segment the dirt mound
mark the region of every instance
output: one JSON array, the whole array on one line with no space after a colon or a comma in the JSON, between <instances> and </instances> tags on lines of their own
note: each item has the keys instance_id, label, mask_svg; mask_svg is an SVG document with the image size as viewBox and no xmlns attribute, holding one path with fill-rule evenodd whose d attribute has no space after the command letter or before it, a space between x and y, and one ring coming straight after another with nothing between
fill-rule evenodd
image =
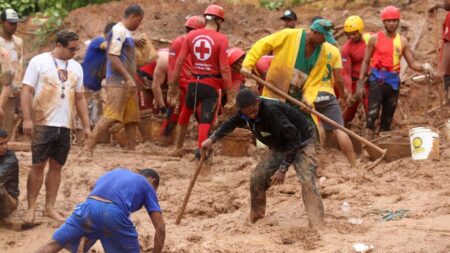
<instances>
[{"instance_id":1,"label":"dirt mound","mask_svg":"<svg viewBox=\"0 0 450 253\"><path fill-rule=\"evenodd\" d=\"M450 248L450 207L448 183L450 176L450 151L442 145L441 161L425 161L419 162L406 158L390 163L383 162L372 170L366 172L365 178L358 178L339 151L331 149L323 149L318 175L325 208L326 226L318 231L310 231L301 198L301 190L293 170L288 171L286 184L271 188L267 193L268 200L266 217L254 224L248 223L250 174L264 150L252 148L249 156L238 158L222 157L220 145L215 151L211 174L207 177L200 177L193 191L181 224L176 226L175 219L196 164L192 151L183 158L166 156L171 149L147 142L139 145L135 152L125 152L109 143L97 147L93 162L78 161L79 147L74 147L63 170L63 179L56 207L68 216L76 205L84 200L98 177L115 167L122 166L136 171L149 166L156 169L161 173L161 183L158 193L166 222L167 237L164 252L351 252L352 244L359 242L374 244L376 252L448 252ZM78 31L83 41L101 34L105 23L119 20L126 6L131 3L137 3L144 7L145 15L144 22L138 32L147 32L153 38L173 39L184 32L184 18L189 15L200 14L208 4L189 1L159 0L113 2L101 5L93 5L73 11L66 20L66 26ZM447 107L436 109L426 116L426 112L438 104L439 93L436 84L412 83L409 79L414 73L408 70L401 92L400 104L396 114L395 127L403 132L418 123L439 126L450 116L450 111ZM230 37L230 45L249 48L257 39L281 28L280 12L272 12L249 5L231 4L223 3L226 13L226 22L221 30ZM419 36L415 55L421 61L434 62L437 46L432 22L424 23L427 1L416 1L403 9L402 31L412 42ZM378 9L368 6L365 1L356 1L343 8L343 1L313 1L312 5L295 8L303 26L307 26L312 15L320 15L332 19L338 27L348 15L359 14L366 20L368 30L375 30L379 26ZM41 215L44 206L44 191L39 195L37 219L42 225L19 233L0 226L0 252L30 252L49 239L59 225ZM142 210L130 216L139 231L142 252L151 252L154 230L146 212ZM26 178L31 162L31 153L19 151L20 169L20 206L10 219L16 223L24 213L26 206ZM394 220L386 222L386 214L394 214L400 210L408 210ZM344 201L350 203L350 213L344 213L340 210ZM185 146L191 151L196 145L192 137ZM362 219L362 224L357 225L349 222L349 218ZM91 252L104 252L98 242ZM430 94L428 108L424 104L426 94ZM422 23L426 24L421 35L417 34ZM166 43L157 47L168 47ZM440 21L444 18L441 12Z\"/></svg>"}]
</instances>

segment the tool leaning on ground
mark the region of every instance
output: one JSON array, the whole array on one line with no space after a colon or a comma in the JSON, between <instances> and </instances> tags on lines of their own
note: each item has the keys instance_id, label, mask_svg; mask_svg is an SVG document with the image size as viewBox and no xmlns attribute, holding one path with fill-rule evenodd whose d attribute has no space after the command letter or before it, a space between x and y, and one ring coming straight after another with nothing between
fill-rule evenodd
<instances>
[{"instance_id":1,"label":"tool leaning on ground","mask_svg":"<svg viewBox=\"0 0 450 253\"><path fill-rule=\"evenodd\" d=\"M208 152L201 152L201 157L198 164L196 169L191 179L190 184L186 193L185 196L184 200L181 207L178 212L175 224L178 225L180 224L181 220L187 205L187 203L191 194L193 188L195 184L197 178L203 166L204 160L205 162L206 154Z\"/></svg>"},{"instance_id":2,"label":"tool leaning on ground","mask_svg":"<svg viewBox=\"0 0 450 253\"><path fill-rule=\"evenodd\" d=\"M315 115L323 121L343 131L359 141L365 146L367 151L372 159L375 160L367 169L371 169L375 167L385 156L387 151L386 149L382 149L369 141L337 123L324 115L318 112L314 109L299 101L285 93L268 82L263 80L257 76L253 74L241 71L243 75L254 80L268 88L280 96L299 106L303 110L307 112Z\"/></svg>"}]
</instances>

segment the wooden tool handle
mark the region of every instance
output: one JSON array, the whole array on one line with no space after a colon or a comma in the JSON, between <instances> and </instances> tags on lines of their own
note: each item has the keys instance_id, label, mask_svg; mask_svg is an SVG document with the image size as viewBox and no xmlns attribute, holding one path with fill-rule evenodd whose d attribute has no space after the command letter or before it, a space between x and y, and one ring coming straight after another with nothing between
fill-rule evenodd
<instances>
[{"instance_id":1,"label":"wooden tool handle","mask_svg":"<svg viewBox=\"0 0 450 253\"><path fill-rule=\"evenodd\" d=\"M193 175L191 180L182 205L178 213L175 224L177 225L181 224L180 223L185 210L190 196L195 183L203 164L206 157L206 151L202 150L201 157L198 165Z\"/></svg>"}]
</instances>

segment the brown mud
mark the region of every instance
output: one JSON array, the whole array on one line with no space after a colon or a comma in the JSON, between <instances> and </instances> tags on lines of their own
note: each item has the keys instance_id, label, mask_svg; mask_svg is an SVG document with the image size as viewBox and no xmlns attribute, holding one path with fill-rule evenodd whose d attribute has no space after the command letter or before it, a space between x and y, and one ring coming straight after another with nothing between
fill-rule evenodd
<instances>
[{"instance_id":1,"label":"brown mud","mask_svg":"<svg viewBox=\"0 0 450 253\"><path fill-rule=\"evenodd\" d=\"M122 166L136 171L149 166L156 169L161 173L161 185L158 191L160 203L164 211L167 234L164 252L352 252L352 244L359 242L375 245L375 252L450 252L450 191L448 187L450 176L450 153L441 134L441 161L413 161L408 157L389 163L383 162L360 178L348 165L344 156L336 149L322 149L318 176L325 209L325 226L317 231L310 231L301 198L301 188L292 169L288 170L286 184L271 188L267 193L268 200L266 216L255 224L249 223L249 177L263 151L252 146L248 156L238 158L222 156L220 143L215 150L210 176L199 178L194 188L184 216L179 226L175 225L175 218L196 165L193 151L181 158L168 157L171 149L148 142L140 144L134 152L126 152L111 144L98 145L92 162L83 162L79 160L80 147L74 146L65 167L56 207L68 217L76 204L84 200L98 177L115 167ZM184 32L184 17L191 14L201 14L207 3L153 0L149 1L123 1L90 6L73 11L66 20L66 26L78 31L82 40L88 40L100 34L106 21L118 21L126 5L136 2L143 6L146 14L143 25L138 32L148 32L152 38L173 39ZM436 83L429 87L430 106L426 109L424 104L427 88L424 83L414 83L406 78L401 90L400 107L396 112L394 126L400 135L406 135L409 128L424 124L439 128L450 116L450 111L447 107L427 114L428 110L438 105L439 92ZM225 3L225 8L227 19L222 31L230 37L230 46L238 46L247 49L259 38L281 28L281 23L278 19L282 12L271 12L254 6ZM37 222L43 222L39 226L19 232L0 226L0 252L30 252L51 238L58 224L43 216L45 193L43 188L38 199ZM378 28L378 9L356 1L343 8L344 1L314 1L311 5L294 8L305 27L313 15L322 15L341 25L348 15L359 14L366 20L370 30ZM427 16L428 1L417 1L403 8L402 33L412 41L419 26ZM426 26L414 54L420 62L429 61L436 67L436 42L431 18ZM142 210L130 216L139 233L142 252L151 252L154 230L146 211ZM17 223L26 211L26 176L31 164L31 154L27 152L17 152L20 163L20 206L9 220ZM382 221L382 214L388 210L393 210L408 209L407 216L391 221ZM344 201L350 204L350 214L345 214L340 210ZM347 218L363 218L363 223L359 225L351 224ZM185 146L192 151L196 142L192 137ZM354 130L359 130L363 124L361 118L356 120ZM98 242L91 252L104 252ZM445 15L441 10L439 18L439 29ZM408 69L405 76L410 77L416 74ZM26 52L28 59L35 53ZM154 44L159 48L167 44ZM51 48L52 43L48 43L47 48Z\"/></svg>"}]
</instances>

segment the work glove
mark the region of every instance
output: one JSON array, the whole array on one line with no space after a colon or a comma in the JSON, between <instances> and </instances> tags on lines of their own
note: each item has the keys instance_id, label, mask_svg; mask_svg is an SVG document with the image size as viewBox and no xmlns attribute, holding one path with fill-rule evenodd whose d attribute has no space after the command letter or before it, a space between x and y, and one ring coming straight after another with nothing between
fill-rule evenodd
<instances>
[{"instance_id":1,"label":"work glove","mask_svg":"<svg viewBox=\"0 0 450 253\"><path fill-rule=\"evenodd\" d=\"M426 73L432 74L434 73L434 69L433 68L429 63L423 63L421 66L422 71Z\"/></svg>"},{"instance_id":2,"label":"work glove","mask_svg":"<svg viewBox=\"0 0 450 253\"><path fill-rule=\"evenodd\" d=\"M248 77L252 74L252 70L245 67L242 67L240 71L241 73L242 74L247 77Z\"/></svg>"},{"instance_id":3,"label":"work glove","mask_svg":"<svg viewBox=\"0 0 450 253\"><path fill-rule=\"evenodd\" d=\"M364 84L362 80L358 80L357 83L357 87L356 91L353 96L349 99L349 106L351 106L355 103L361 101L364 95Z\"/></svg>"},{"instance_id":4,"label":"work glove","mask_svg":"<svg viewBox=\"0 0 450 253\"><path fill-rule=\"evenodd\" d=\"M174 106L174 107L178 104L179 100L179 88L177 85L173 84L169 84L168 86L167 101L169 105L170 106Z\"/></svg>"},{"instance_id":5,"label":"work glove","mask_svg":"<svg viewBox=\"0 0 450 253\"><path fill-rule=\"evenodd\" d=\"M224 114L226 115L230 115L234 112L235 108L235 92L229 90L226 94L227 94L227 102L224 106Z\"/></svg>"}]
</instances>

